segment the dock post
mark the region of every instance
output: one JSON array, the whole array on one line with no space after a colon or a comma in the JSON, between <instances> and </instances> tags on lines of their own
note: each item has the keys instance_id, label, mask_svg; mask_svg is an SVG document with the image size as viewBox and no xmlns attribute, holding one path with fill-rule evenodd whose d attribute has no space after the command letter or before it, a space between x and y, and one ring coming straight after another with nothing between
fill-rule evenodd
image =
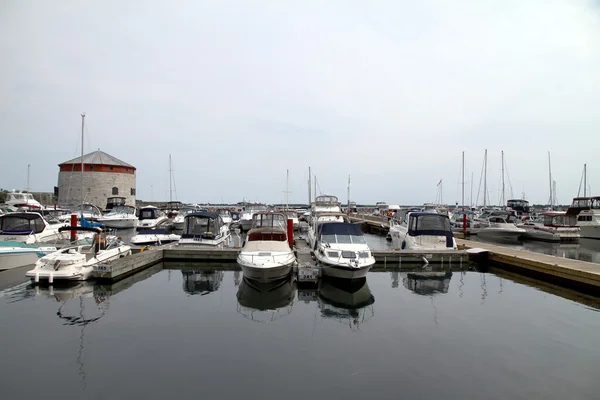
<instances>
[{"instance_id":1,"label":"dock post","mask_svg":"<svg viewBox=\"0 0 600 400\"><path fill-rule=\"evenodd\" d=\"M291 219L287 219L287 233L288 243L291 249L293 249L294 241L294 235L293 220Z\"/></svg>"},{"instance_id":2,"label":"dock post","mask_svg":"<svg viewBox=\"0 0 600 400\"><path fill-rule=\"evenodd\" d=\"M76 227L77 225L77 214L72 214L71 217L71 227ZM71 240L72 242L77 240L77 234L75 230L71 230L70 232Z\"/></svg>"}]
</instances>

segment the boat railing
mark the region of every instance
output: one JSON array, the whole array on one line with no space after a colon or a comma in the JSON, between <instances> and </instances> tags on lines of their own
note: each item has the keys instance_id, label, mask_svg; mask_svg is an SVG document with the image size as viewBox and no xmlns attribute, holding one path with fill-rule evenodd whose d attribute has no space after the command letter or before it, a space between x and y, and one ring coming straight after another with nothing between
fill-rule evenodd
<instances>
[{"instance_id":1,"label":"boat railing","mask_svg":"<svg viewBox=\"0 0 600 400\"><path fill-rule=\"evenodd\" d=\"M268 257L272 259L273 263L277 264L281 266L289 264L284 260L289 260L290 256L289 254L278 254L274 255L272 254L266 255L267 252L261 253L259 252L258 254L246 255L241 256L244 257L250 257L250 261L254 265L255 257L261 259L259 260L264 261L265 257ZM283 261L278 262L277 259L283 259Z\"/></svg>"}]
</instances>

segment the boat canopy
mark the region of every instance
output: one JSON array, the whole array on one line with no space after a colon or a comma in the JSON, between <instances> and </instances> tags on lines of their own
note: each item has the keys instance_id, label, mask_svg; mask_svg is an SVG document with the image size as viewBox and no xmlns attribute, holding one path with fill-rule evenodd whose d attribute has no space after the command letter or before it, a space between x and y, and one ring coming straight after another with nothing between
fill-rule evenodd
<instances>
[{"instance_id":1,"label":"boat canopy","mask_svg":"<svg viewBox=\"0 0 600 400\"><path fill-rule=\"evenodd\" d=\"M119 206L114 206L111 210L107 215L124 214L135 214L136 210L135 207L127 205L117 205Z\"/></svg>"},{"instance_id":2,"label":"boat canopy","mask_svg":"<svg viewBox=\"0 0 600 400\"><path fill-rule=\"evenodd\" d=\"M411 236L446 236L446 247L453 247L453 235L448 216L442 214L430 213L424 213L421 212L417 213L410 213L409 218L408 234Z\"/></svg>"},{"instance_id":3,"label":"boat canopy","mask_svg":"<svg viewBox=\"0 0 600 400\"><path fill-rule=\"evenodd\" d=\"M285 230L287 229L287 220L286 216L282 213L254 213L252 221L252 229L263 228L277 228Z\"/></svg>"},{"instance_id":4,"label":"boat canopy","mask_svg":"<svg viewBox=\"0 0 600 400\"><path fill-rule=\"evenodd\" d=\"M148 219L155 219L159 217L160 216L160 212L157 207L152 206L148 206L140 209L139 214L139 220Z\"/></svg>"},{"instance_id":5,"label":"boat canopy","mask_svg":"<svg viewBox=\"0 0 600 400\"><path fill-rule=\"evenodd\" d=\"M0 216L0 234L21 235L28 235L34 233L39 233L43 231L46 225L42 216L37 213L26 213L14 212L16 213L11 213Z\"/></svg>"},{"instance_id":6,"label":"boat canopy","mask_svg":"<svg viewBox=\"0 0 600 400\"><path fill-rule=\"evenodd\" d=\"M200 237L206 239L212 239L219 235L221 226L223 225L222 220L217 212L194 212L186 214L185 218L182 238L189 238Z\"/></svg>"},{"instance_id":7,"label":"boat canopy","mask_svg":"<svg viewBox=\"0 0 600 400\"><path fill-rule=\"evenodd\" d=\"M117 206L121 206L125 205L126 200L125 197L108 197L107 199L106 210L111 210Z\"/></svg>"},{"instance_id":8,"label":"boat canopy","mask_svg":"<svg viewBox=\"0 0 600 400\"><path fill-rule=\"evenodd\" d=\"M529 213L530 208L529 207L529 202L525 200L521 199L512 199L507 201L507 207L513 209L513 210L525 213Z\"/></svg>"},{"instance_id":9,"label":"boat canopy","mask_svg":"<svg viewBox=\"0 0 600 400\"><path fill-rule=\"evenodd\" d=\"M545 226L566 227L577 227L577 216L571 215L567 215L563 212L546 212L541 214L543 218L543 223Z\"/></svg>"},{"instance_id":10,"label":"boat canopy","mask_svg":"<svg viewBox=\"0 0 600 400\"><path fill-rule=\"evenodd\" d=\"M315 205L320 206L337 206L339 205L339 201L337 197L332 195L320 195L315 198Z\"/></svg>"}]
</instances>

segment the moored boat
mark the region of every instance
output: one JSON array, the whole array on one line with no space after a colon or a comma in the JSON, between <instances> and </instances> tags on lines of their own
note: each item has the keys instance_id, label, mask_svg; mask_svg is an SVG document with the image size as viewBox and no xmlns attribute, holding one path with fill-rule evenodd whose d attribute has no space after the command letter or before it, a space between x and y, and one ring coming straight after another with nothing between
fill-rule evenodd
<instances>
[{"instance_id":1,"label":"moored boat","mask_svg":"<svg viewBox=\"0 0 600 400\"><path fill-rule=\"evenodd\" d=\"M136 215L136 211L135 207L124 205L118 205L113 207L112 207L110 211L102 217L97 219L97 223L98 222L109 228L125 229L136 228L138 224L138 219Z\"/></svg>"},{"instance_id":2,"label":"moored boat","mask_svg":"<svg viewBox=\"0 0 600 400\"><path fill-rule=\"evenodd\" d=\"M67 237L58 230L66 225L51 217L44 218L40 213L34 212L14 212L5 214L0 216L0 241L10 241L23 242L28 244L53 242Z\"/></svg>"},{"instance_id":3,"label":"moored boat","mask_svg":"<svg viewBox=\"0 0 600 400\"><path fill-rule=\"evenodd\" d=\"M179 245L208 246L214 247L228 245L230 237L230 232L229 228L223 221L219 214L214 212L194 212L186 214L185 218L183 232L179 241Z\"/></svg>"},{"instance_id":4,"label":"moored boat","mask_svg":"<svg viewBox=\"0 0 600 400\"><path fill-rule=\"evenodd\" d=\"M523 239L535 240L551 242L574 242L579 241L581 228L577 224L577 217L568 215L564 212L545 212L532 221L526 221L516 226L525 230L522 236Z\"/></svg>"},{"instance_id":5,"label":"moored boat","mask_svg":"<svg viewBox=\"0 0 600 400\"><path fill-rule=\"evenodd\" d=\"M296 261L294 253L288 242L286 226L286 216L282 213L263 212L254 214L252 228L248 233L246 240L237 258L237 262L241 266L245 278L262 282L269 282L283 279L289 276Z\"/></svg>"},{"instance_id":6,"label":"moored boat","mask_svg":"<svg viewBox=\"0 0 600 400\"><path fill-rule=\"evenodd\" d=\"M154 206L151 205L140 208L139 213L139 220L138 224L137 229L153 229L166 222L168 219L161 210Z\"/></svg>"},{"instance_id":7,"label":"moored boat","mask_svg":"<svg viewBox=\"0 0 600 400\"><path fill-rule=\"evenodd\" d=\"M457 250L457 245L450 224L448 215L426 212L409 212L404 217L401 223L392 225L389 231L395 246L399 246L403 250L425 250L429 251L444 250Z\"/></svg>"},{"instance_id":8,"label":"moored boat","mask_svg":"<svg viewBox=\"0 0 600 400\"><path fill-rule=\"evenodd\" d=\"M180 241L181 236L170 232L164 229L149 229L147 230L141 230L134 236L130 239L130 243L136 245L151 245L156 244L160 245Z\"/></svg>"}]
</instances>

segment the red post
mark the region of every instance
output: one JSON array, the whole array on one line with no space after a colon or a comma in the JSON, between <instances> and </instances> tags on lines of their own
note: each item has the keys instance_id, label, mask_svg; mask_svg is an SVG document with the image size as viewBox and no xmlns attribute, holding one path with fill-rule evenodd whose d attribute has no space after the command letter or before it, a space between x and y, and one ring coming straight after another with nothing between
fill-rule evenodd
<instances>
[{"instance_id":1,"label":"red post","mask_svg":"<svg viewBox=\"0 0 600 400\"><path fill-rule=\"evenodd\" d=\"M71 217L71 225L72 227L76 227L78 218L77 219L77 214L72 214ZM73 241L77 240L77 234L75 230L72 230L71 233L71 241Z\"/></svg>"},{"instance_id":2,"label":"red post","mask_svg":"<svg viewBox=\"0 0 600 400\"><path fill-rule=\"evenodd\" d=\"M466 240L467 234L467 215L464 211L464 208L463 210L463 238L465 238Z\"/></svg>"},{"instance_id":3,"label":"red post","mask_svg":"<svg viewBox=\"0 0 600 400\"><path fill-rule=\"evenodd\" d=\"M291 249L292 248L293 248L294 239L294 235L293 220L291 219L287 219L287 233L288 243Z\"/></svg>"}]
</instances>

